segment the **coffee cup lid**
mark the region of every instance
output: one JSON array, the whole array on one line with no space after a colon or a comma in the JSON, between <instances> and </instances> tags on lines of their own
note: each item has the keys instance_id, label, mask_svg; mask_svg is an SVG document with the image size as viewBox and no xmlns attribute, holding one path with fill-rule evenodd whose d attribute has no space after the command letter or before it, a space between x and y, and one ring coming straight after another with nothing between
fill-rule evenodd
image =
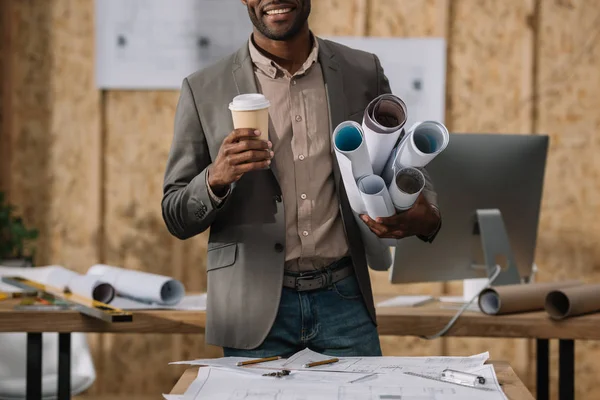
<instances>
[{"instance_id":1,"label":"coffee cup lid","mask_svg":"<svg viewBox=\"0 0 600 400\"><path fill-rule=\"evenodd\" d=\"M244 94L234 97L233 101L229 105L229 109L233 111L250 111L262 109L270 107L270 103L263 94L253 93L250 94Z\"/></svg>"}]
</instances>

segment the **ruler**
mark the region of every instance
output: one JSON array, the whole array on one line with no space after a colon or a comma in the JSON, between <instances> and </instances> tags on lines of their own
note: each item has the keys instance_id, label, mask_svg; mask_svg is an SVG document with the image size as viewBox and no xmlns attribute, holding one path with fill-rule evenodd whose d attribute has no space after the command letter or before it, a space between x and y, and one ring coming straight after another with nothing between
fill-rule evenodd
<instances>
[{"instance_id":1,"label":"ruler","mask_svg":"<svg viewBox=\"0 0 600 400\"><path fill-rule=\"evenodd\" d=\"M403 373L405 374L415 376L427 379L433 380L444 383L448 383L475 389L487 391L497 391L492 388L479 385L475 385L452 379L443 377L439 377L407 371Z\"/></svg>"},{"instance_id":2,"label":"ruler","mask_svg":"<svg viewBox=\"0 0 600 400\"><path fill-rule=\"evenodd\" d=\"M104 303L68 292L66 292L60 289L34 281L20 277L3 277L2 281L25 290L26 291L32 291L41 292L55 299L68 303L72 308L81 313L107 322L132 322L132 313L116 308Z\"/></svg>"}]
</instances>

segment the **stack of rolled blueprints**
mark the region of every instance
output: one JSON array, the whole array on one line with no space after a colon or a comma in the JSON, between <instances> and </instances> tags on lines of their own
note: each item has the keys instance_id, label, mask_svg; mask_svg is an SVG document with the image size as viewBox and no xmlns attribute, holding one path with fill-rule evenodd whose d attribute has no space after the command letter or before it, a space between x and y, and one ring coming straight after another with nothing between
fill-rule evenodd
<instances>
[{"instance_id":1,"label":"stack of rolled blueprints","mask_svg":"<svg viewBox=\"0 0 600 400\"><path fill-rule=\"evenodd\" d=\"M410 209L413 205L425 186L425 178L420 169L424 167L446 148L449 140L448 130L443 124L435 121L417 122L406 131L407 107L397 95L385 94L374 99L366 108L361 125L353 121L344 121L334 129L333 140L336 157L349 201L356 217L361 214L366 214L373 218L393 216L396 212ZM377 238L363 222L359 221L366 247L394 246L396 241ZM370 264L375 269L387 269L392 260L383 259Z\"/></svg>"}]
</instances>

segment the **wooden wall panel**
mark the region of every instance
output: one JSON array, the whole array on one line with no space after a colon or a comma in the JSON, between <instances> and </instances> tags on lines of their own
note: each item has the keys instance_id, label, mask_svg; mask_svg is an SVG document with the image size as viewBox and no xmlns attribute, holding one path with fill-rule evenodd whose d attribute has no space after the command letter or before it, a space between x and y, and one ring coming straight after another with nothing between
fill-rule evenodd
<instances>
[{"instance_id":1,"label":"wooden wall panel","mask_svg":"<svg viewBox=\"0 0 600 400\"><path fill-rule=\"evenodd\" d=\"M188 291L205 291L205 267L206 233L182 243L170 235L165 226L161 214L162 180L173 133L173 123L178 92L123 92L113 91L106 94L106 144L105 155L106 171L105 186L106 200L104 256L108 264L172 276L183 281ZM168 362L185 358L198 358L215 354L214 348L210 354L205 354L203 336L153 335L114 335L105 337L104 358L104 371L98 383L103 394L122 390L115 382L126 384L129 392L133 394L166 392L181 373L180 369L167 367ZM122 371L128 371L132 374L143 370L147 371L142 375L137 375L138 379L132 380ZM151 370L143 369L147 365L159 366Z\"/></svg>"},{"instance_id":2,"label":"wooden wall panel","mask_svg":"<svg viewBox=\"0 0 600 400\"><path fill-rule=\"evenodd\" d=\"M99 199L101 186L99 180L100 140L99 95L94 86L93 21L93 4L71 0L55 0L46 2L12 1L4 5L9 11L12 22L10 46L12 50L6 57L10 90L5 96L10 118L7 135L10 154L10 184L7 185L11 200L24 215L27 223L41 231L36 264L57 263L78 269L85 268L96 259L96 244L99 221Z\"/></svg>"},{"instance_id":3,"label":"wooden wall panel","mask_svg":"<svg viewBox=\"0 0 600 400\"><path fill-rule=\"evenodd\" d=\"M539 73L536 79L538 91L536 131L551 135L550 153L547 167L537 260L540 270L538 280L549 281L574 278L589 282L598 282L600 278L600 229L595 218L600 212L600 162L595 156L600 150L599 134L600 130L600 44L598 40L600 32L600 3L594 0L574 0L568 1L541 2L539 17L538 64ZM600 388L596 380L600 370L598 359L600 345L596 342L576 342L576 398L600 398ZM556 376L553 376L553 397L556 398ZM554 372L558 361L555 356L552 361ZM556 344L552 350L557 354Z\"/></svg>"},{"instance_id":4,"label":"wooden wall panel","mask_svg":"<svg viewBox=\"0 0 600 400\"><path fill-rule=\"evenodd\" d=\"M369 2L367 30L367 36L398 37L425 37L429 36L440 37L446 37L448 19L447 21L448 0L379 0ZM383 355L439 355L443 353L443 339L438 339L431 341L410 337L400 338L389 336L381 336ZM370 271L375 295L425 294L438 295L443 294L443 285L439 283L407 284L390 284L388 271Z\"/></svg>"},{"instance_id":5,"label":"wooden wall panel","mask_svg":"<svg viewBox=\"0 0 600 400\"><path fill-rule=\"evenodd\" d=\"M452 0L450 11L449 53L448 68L447 125L452 132L528 133L531 129L532 58L533 32L528 22L534 10L534 1ZM484 340L447 338L447 351L449 355L465 355L488 351L493 359L507 359L521 378L529 381L531 376L528 340ZM462 294L462 282L448 285L448 294Z\"/></svg>"}]
</instances>

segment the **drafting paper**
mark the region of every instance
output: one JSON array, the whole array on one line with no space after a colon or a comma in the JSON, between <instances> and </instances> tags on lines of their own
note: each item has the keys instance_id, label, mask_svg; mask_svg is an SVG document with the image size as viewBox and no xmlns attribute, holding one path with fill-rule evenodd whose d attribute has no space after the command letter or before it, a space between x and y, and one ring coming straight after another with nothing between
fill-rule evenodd
<instances>
[{"instance_id":1,"label":"drafting paper","mask_svg":"<svg viewBox=\"0 0 600 400\"><path fill-rule=\"evenodd\" d=\"M448 144L449 140L449 133L447 129L443 124L433 121L418 122L410 128L405 138L403 139L397 154L396 166L424 167L442 152L444 151Z\"/></svg>"},{"instance_id":2,"label":"drafting paper","mask_svg":"<svg viewBox=\"0 0 600 400\"><path fill-rule=\"evenodd\" d=\"M340 361L329 366L351 365L364 360L363 369L380 370L378 374L368 373L364 378L347 383L343 377L333 379L336 373L322 369L311 371L298 370L294 367L310 360L330 358L310 351L303 351L296 355L288 366L291 371L289 376L280 378L262 377L240 372L232 369L208 367L200 368L197 377L188 388L183 398L189 400L209 398L213 400L251 399L354 400L358 399L373 400L389 399L432 400L448 399L453 400L505 400L506 398L499 384L492 365L484 365L488 353L469 357L340 357ZM416 372L434 376L449 367L483 375L486 379L486 387L493 390L484 391L409 375L402 372Z\"/></svg>"},{"instance_id":3,"label":"drafting paper","mask_svg":"<svg viewBox=\"0 0 600 400\"><path fill-rule=\"evenodd\" d=\"M379 96L371 101L365 110L362 126L374 173L380 175L387 160L398 139L402 133L407 119L407 109L405 103L397 96L389 94Z\"/></svg>"},{"instance_id":4,"label":"drafting paper","mask_svg":"<svg viewBox=\"0 0 600 400\"><path fill-rule=\"evenodd\" d=\"M358 185L364 205L368 215L373 219L381 217L388 217L395 214L395 209L388 190L382 178L376 175L369 175L358 180Z\"/></svg>"},{"instance_id":5,"label":"drafting paper","mask_svg":"<svg viewBox=\"0 0 600 400\"><path fill-rule=\"evenodd\" d=\"M125 310L163 310L168 309L186 311L206 311L206 293L202 294L196 295L185 295L180 301L175 304L171 305L138 301L127 297L116 296L111 303L114 307Z\"/></svg>"},{"instance_id":6,"label":"drafting paper","mask_svg":"<svg viewBox=\"0 0 600 400\"><path fill-rule=\"evenodd\" d=\"M126 297L137 301L149 303L155 303L163 305L174 305L180 302L184 296L185 292L183 284L171 277L139 271L120 268L101 264L98 264L91 267L88 271L88 275L94 275L99 277L102 281L110 283L116 290L117 294L122 297Z\"/></svg>"},{"instance_id":7,"label":"drafting paper","mask_svg":"<svg viewBox=\"0 0 600 400\"><path fill-rule=\"evenodd\" d=\"M421 305L430 301L434 300L434 296L424 295L401 295L380 302L375 305L378 307L409 307Z\"/></svg>"},{"instance_id":8,"label":"drafting paper","mask_svg":"<svg viewBox=\"0 0 600 400\"><path fill-rule=\"evenodd\" d=\"M115 295L115 289L108 283L104 282L96 277L83 275L56 265L28 268L0 267L0 275L7 276L17 276L51 286L64 291L68 289L71 292L80 296L96 300L107 304L111 302Z\"/></svg>"},{"instance_id":9,"label":"drafting paper","mask_svg":"<svg viewBox=\"0 0 600 400\"><path fill-rule=\"evenodd\" d=\"M367 211L356 182L359 178L373 174L368 152L360 125L352 121L345 121L336 127L333 134L333 144L337 162L351 208L358 214L365 214Z\"/></svg>"}]
</instances>

